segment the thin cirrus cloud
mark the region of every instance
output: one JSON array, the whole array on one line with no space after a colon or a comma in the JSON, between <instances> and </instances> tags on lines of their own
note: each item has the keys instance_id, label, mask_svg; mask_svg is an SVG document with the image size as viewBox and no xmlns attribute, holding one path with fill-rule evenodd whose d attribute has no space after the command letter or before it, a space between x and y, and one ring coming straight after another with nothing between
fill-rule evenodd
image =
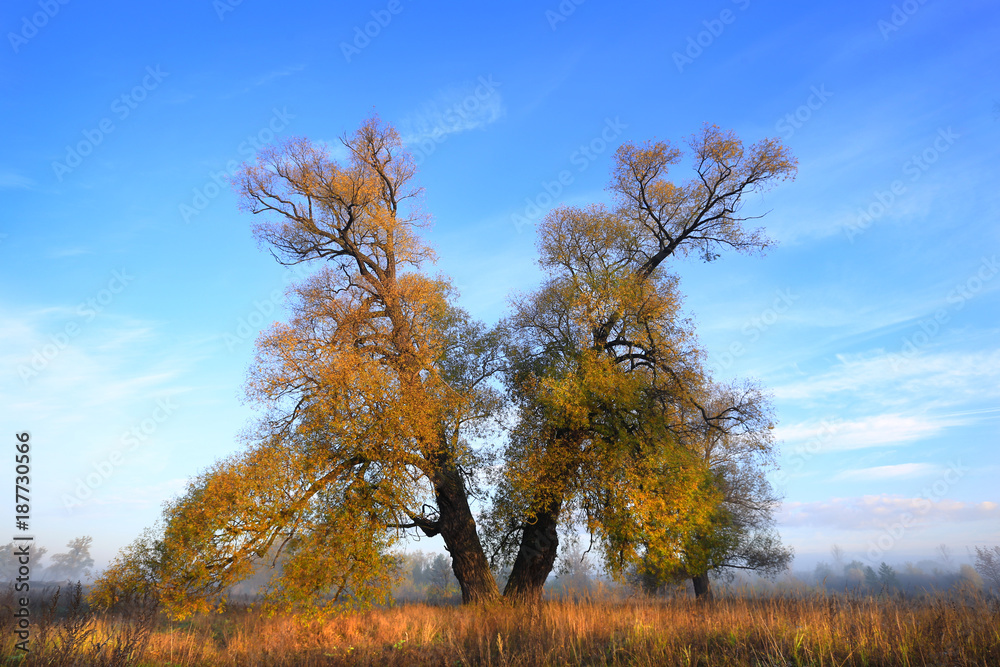
<instances>
[{"instance_id":1,"label":"thin cirrus cloud","mask_svg":"<svg viewBox=\"0 0 1000 667\"><path fill-rule=\"evenodd\" d=\"M948 499L934 500L929 498L933 491L918 497L907 497L888 494L846 498L834 498L827 501L805 502L785 502L781 508L779 521L782 526L814 526L833 527L845 530L863 530L881 528L903 519L905 515L912 517L912 521L924 524L937 523L963 523L985 521L1000 521L1000 504L991 501L975 502L964 502Z\"/></svg>"},{"instance_id":2,"label":"thin cirrus cloud","mask_svg":"<svg viewBox=\"0 0 1000 667\"><path fill-rule=\"evenodd\" d=\"M306 64L297 64L269 71L253 79L250 84L237 91L219 96L223 100L230 99L238 95L246 94L256 88L270 83L276 80L293 75L305 69Z\"/></svg>"},{"instance_id":3,"label":"thin cirrus cloud","mask_svg":"<svg viewBox=\"0 0 1000 667\"><path fill-rule=\"evenodd\" d=\"M63 305L24 311L0 307L4 323L0 330L0 358L12 371L0 385L0 398L29 400L44 398L42 405L58 405L60 401L78 406L115 405L149 391L161 390L172 383L183 369L191 366L190 357L170 355L169 359L149 356L163 343L156 323L107 312L98 313L93 319L81 316L78 310Z\"/></svg>"},{"instance_id":4,"label":"thin cirrus cloud","mask_svg":"<svg viewBox=\"0 0 1000 667\"><path fill-rule=\"evenodd\" d=\"M443 91L424 103L415 111L400 120L398 124L403 142L420 150L420 145L430 141L440 143L449 135L482 128L500 119L504 114L502 96L498 89L501 84L490 77L481 77L477 82Z\"/></svg>"},{"instance_id":5,"label":"thin cirrus cloud","mask_svg":"<svg viewBox=\"0 0 1000 667\"><path fill-rule=\"evenodd\" d=\"M775 437L788 443L817 442L823 452L843 451L904 444L936 436L951 426L963 423L955 418L919 416L900 414L882 414L850 420L831 420L827 422L808 422L775 429Z\"/></svg>"},{"instance_id":6,"label":"thin cirrus cloud","mask_svg":"<svg viewBox=\"0 0 1000 667\"><path fill-rule=\"evenodd\" d=\"M0 189L29 189L36 184L33 180L14 171L0 171Z\"/></svg>"},{"instance_id":7,"label":"thin cirrus cloud","mask_svg":"<svg viewBox=\"0 0 1000 667\"><path fill-rule=\"evenodd\" d=\"M941 470L939 466L923 463L905 463L899 464L872 467L858 469L846 470L834 476L834 480L872 481L877 480L916 478L929 476Z\"/></svg>"},{"instance_id":8,"label":"thin cirrus cloud","mask_svg":"<svg viewBox=\"0 0 1000 667\"><path fill-rule=\"evenodd\" d=\"M305 69L305 64L298 64L271 71L257 78L254 82L254 86L259 86L267 84L276 79L292 75Z\"/></svg>"},{"instance_id":9,"label":"thin cirrus cloud","mask_svg":"<svg viewBox=\"0 0 1000 667\"><path fill-rule=\"evenodd\" d=\"M75 247L71 247L51 250L48 254L49 257L55 259L85 255L94 253L93 251L85 247L79 246Z\"/></svg>"},{"instance_id":10,"label":"thin cirrus cloud","mask_svg":"<svg viewBox=\"0 0 1000 667\"><path fill-rule=\"evenodd\" d=\"M837 355L838 364L827 372L799 381L776 386L773 391L778 398L790 400L803 400L825 398L838 393L867 396L881 405L897 405L923 400L930 396L936 397L940 405L957 404L960 399L994 397L1000 394L1000 350L961 352L954 351L938 352L917 350L913 355L901 344L899 349L880 350L875 353Z\"/></svg>"},{"instance_id":11,"label":"thin cirrus cloud","mask_svg":"<svg viewBox=\"0 0 1000 667\"><path fill-rule=\"evenodd\" d=\"M106 513L104 508L113 508L121 506L144 507L153 507L162 504L162 497L173 497L181 494L189 484L189 480L185 478L173 478L154 485L132 484L122 493L97 496L80 510L80 515L101 515Z\"/></svg>"}]
</instances>

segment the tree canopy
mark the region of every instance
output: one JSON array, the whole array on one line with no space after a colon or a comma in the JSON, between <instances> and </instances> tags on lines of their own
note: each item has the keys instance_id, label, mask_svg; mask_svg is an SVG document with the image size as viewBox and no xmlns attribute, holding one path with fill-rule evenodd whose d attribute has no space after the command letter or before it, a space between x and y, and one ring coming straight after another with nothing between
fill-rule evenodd
<instances>
[{"instance_id":1,"label":"tree canopy","mask_svg":"<svg viewBox=\"0 0 1000 667\"><path fill-rule=\"evenodd\" d=\"M289 319L262 332L246 388L247 398L261 408L261 418L247 434L244 449L201 473L165 509L163 525L123 552L98 584L96 598L110 604L121 591L146 586L177 616L209 608L267 557L277 564L270 598L281 605L314 609L348 600L363 602L385 596L394 566L393 550L408 531L442 537L466 603L500 599L494 569L511 567L503 597L536 599L556 560L560 530L586 530L599 547L608 570L619 575L642 560L666 569L691 562L692 546L753 514L750 503L767 506L769 487L753 486L754 452L769 455L773 419L765 395L753 385L718 386L708 374L692 323L682 317L678 278L663 266L669 257L691 254L712 262L726 249L748 253L764 250L770 242L742 211L745 198L795 174L795 159L776 139L745 147L735 135L708 124L688 141L695 177L678 185L667 178L684 153L666 142L626 143L615 154L611 182L612 204L556 208L540 223L538 247L545 278L537 290L513 297L510 314L493 327L475 321L463 310L447 278L427 273L434 256L420 234L427 223L413 163L395 129L373 116L343 140L348 158L335 162L324 148L301 138L266 148L233 179L244 211L263 217L253 232L281 264L309 263L316 268L288 291ZM726 551L747 545L722 541Z\"/></svg>"}]
</instances>

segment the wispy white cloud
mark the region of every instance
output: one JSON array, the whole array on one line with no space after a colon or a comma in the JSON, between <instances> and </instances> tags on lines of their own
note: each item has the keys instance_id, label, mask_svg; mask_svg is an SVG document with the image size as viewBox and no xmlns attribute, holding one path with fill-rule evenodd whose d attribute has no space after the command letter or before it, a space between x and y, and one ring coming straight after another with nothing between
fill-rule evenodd
<instances>
[{"instance_id":1,"label":"wispy white cloud","mask_svg":"<svg viewBox=\"0 0 1000 667\"><path fill-rule=\"evenodd\" d=\"M734 342L747 343L750 332L764 341L788 339L808 341L808 353L817 358L834 358L841 366L879 358L889 362L889 373L881 372L886 380L899 376L904 364L914 371L911 362L915 356L925 357L946 350L953 352L995 348L1000 330L982 328L972 331L960 325L971 320L988 323L996 293L1000 291L1000 278L992 277L998 260L992 255L969 257L960 268L940 274L938 281L920 285L892 286L886 293L887 281L871 291L850 281L814 283L805 287L790 281L776 284L773 289L748 289L749 279L727 297L724 290L716 289L712 296L715 306L706 313L699 313L699 330L724 351ZM779 347L773 357L802 360L802 346ZM844 350L863 350L867 352L844 355ZM784 294L792 297L789 303L779 297Z\"/></svg>"},{"instance_id":2,"label":"wispy white cloud","mask_svg":"<svg viewBox=\"0 0 1000 667\"><path fill-rule=\"evenodd\" d=\"M81 255L92 254L93 251L85 247L77 246L78 247L73 247L58 249L53 249L48 252L48 256L54 259L79 256Z\"/></svg>"},{"instance_id":3,"label":"wispy white cloud","mask_svg":"<svg viewBox=\"0 0 1000 667\"><path fill-rule=\"evenodd\" d=\"M861 397L877 406L957 406L971 399L981 400L1000 397L1000 350L967 352L927 350L905 357L897 353L879 350L861 354L842 354L836 356L838 363L830 370L807 378L774 386L774 395L780 399L802 401L829 398L839 394Z\"/></svg>"},{"instance_id":4,"label":"wispy white cloud","mask_svg":"<svg viewBox=\"0 0 1000 667\"><path fill-rule=\"evenodd\" d=\"M428 141L441 142L449 135L482 128L500 119L504 114L501 92L497 89L502 85L491 78L482 77L476 82L450 88L439 93L432 99L421 105L419 109L399 121L400 134L405 144L413 145Z\"/></svg>"},{"instance_id":5,"label":"wispy white cloud","mask_svg":"<svg viewBox=\"0 0 1000 667\"><path fill-rule=\"evenodd\" d=\"M250 84L235 92L222 95L220 99L228 99L238 95L247 93L256 88L267 84L277 79L283 78L294 74L305 69L306 64L296 64L273 70L258 76L252 80Z\"/></svg>"},{"instance_id":6,"label":"wispy white cloud","mask_svg":"<svg viewBox=\"0 0 1000 667\"><path fill-rule=\"evenodd\" d=\"M919 517L922 523L957 523L987 521L1000 521L1000 504L990 501L976 502L963 502L949 499L931 500L925 497L907 497L892 495L869 495L855 498L834 498L827 501L807 502L788 502L783 504L778 517L779 524L790 526L805 526L828 527L850 530L867 530L881 528L900 520L906 515Z\"/></svg>"},{"instance_id":7,"label":"wispy white cloud","mask_svg":"<svg viewBox=\"0 0 1000 667\"><path fill-rule=\"evenodd\" d=\"M234 418L244 413L232 399L212 404L220 395L220 387L209 386L215 379L197 373L218 351L217 341L207 339L178 340L168 336L166 323L135 318L117 311L117 302L88 321L70 307L54 306L25 310L0 303L0 417L10 417L13 428L28 429L38 446L33 461L46 473L35 480L37 501L34 508L43 527L38 538L51 545L55 535L75 535L81 525L105 525L126 533L114 539L125 541L127 533L155 521L161 503L183 489L184 477L216 457L208 450L229 451L232 443ZM63 338L69 322L77 324L79 332ZM24 380L18 372L22 366L38 372ZM232 386L224 386L224 393L231 396Z\"/></svg>"},{"instance_id":8,"label":"wispy white cloud","mask_svg":"<svg viewBox=\"0 0 1000 667\"><path fill-rule=\"evenodd\" d=\"M1000 416L1000 407L995 407L993 408L988 408L955 412L943 415L938 415L941 417L955 417L975 415L980 419L986 419L998 416Z\"/></svg>"},{"instance_id":9,"label":"wispy white cloud","mask_svg":"<svg viewBox=\"0 0 1000 667\"><path fill-rule=\"evenodd\" d=\"M120 493L96 496L83 507L89 507L93 513L103 513L102 506L108 506L115 508L120 506L131 507L153 507L161 505L164 497L171 497L181 494L187 487L190 480L183 478L177 478L164 481L154 485L134 483Z\"/></svg>"},{"instance_id":10,"label":"wispy white cloud","mask_svg":"<svg viewBox=\"0 0 1000 667\"><path fill-rule=\"evenodd\" d=\"M183 92L171 92L166 98L166 103L173 105L179 105L184 104L196 98L195 94Z\"/></svg>"},{"instance_id":11,"label":"wispy white cloud","mask_svg":"<svg viewBox=\"0 0 1000 667\"><path fill-rule=\"evenodd\" d=\"M28 189L35 185L35 181L14 171L4 170L0 172L0 189Z\"/></svg>"},{"instance_id":12,"label":"wispy white cloud","mask_svg":"<svg viewBox=\"0 0 1000 667\"><path fill-rule=\"evenodd\" d=\"M787 446L811 441L818 443L818 451L825 452L843 451L905 444L939 435L947 428L963 423L960 419L893 413L863 417L851 420L837 420L824 423L809 422L777 427L774 432L776 439L784 441Z\"/></svg>"},{"instance_id":13,"label":"wispy white cloud","mask_svg":"<svg viewBox=\"0 0 1000 667\"><path fill-rule=\"evenodd\" d=\"M199 359L198 351L182 345L166 355L156 352L162 345L157 324L109 312L102 312L92 321L82 318L72 308L50 307L24 313L0 308L0 366L4 371L0 380L0 400L24 418L53 432L69 433L78 429L81 422L90 424L86 439L80 435L73 455L85 455L88 448L82 441L89 440L95 449L101 449L105 431L115 432L120 424L128 425L156 398L191 391L178 381Z\"/></svg>"},{"instance_id":14,"label":"wispy white cloud","mask_svg":"<svg viewBox=\"0 0 1000 667\"><path fill-rule=\"evenodd\" d=\"M253 83L254 86L259 86L264 85L276 79L290 76L306 68L306 64L296 64L268 72L256 79Z\"/></svg>"},{"instance_id":15,"label":"wispy white cloud","mask_svg":"<svg viewBox=\"0 0 1000 667\"><path fill-rule=\"evenodd\" d=\"M880 466L842 471L834 476L833 480L859 480L868 481L907 478L917 478L931 475L941 470L939 466L923 463L905 463L900 464Z\"/></svg>"}]
</instances>

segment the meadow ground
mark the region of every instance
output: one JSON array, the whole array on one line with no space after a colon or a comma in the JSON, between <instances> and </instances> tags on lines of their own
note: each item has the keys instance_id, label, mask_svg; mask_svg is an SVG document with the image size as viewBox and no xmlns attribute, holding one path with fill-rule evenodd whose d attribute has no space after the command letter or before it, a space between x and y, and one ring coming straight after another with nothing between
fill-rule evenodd
<instances>
[{"instance_id":1,"label":"meadow ground","mask_svg":"<svg viewBox=\"0 0 1000 667\"><path fill-rule=\"evenodd\" d=\"M407 604L338 616L318 623L292 617L269 617L248 606L174 623L159 614L145 622L136 612L128 617L97 616L79 608L76 613L38 611L32 622L32 654L28 660L10 657L2 664L79 665L421 665L738 665L780 666L793 665L885 665L1000 666L1000 600L979 595L931 595L912 597L813 594L727 597L703 604L689 599L596 599L549 601L530 609L505 607L477 608ZM11 609L3 609L3 655L15 656Z\"/></svg>"}]
</instances>

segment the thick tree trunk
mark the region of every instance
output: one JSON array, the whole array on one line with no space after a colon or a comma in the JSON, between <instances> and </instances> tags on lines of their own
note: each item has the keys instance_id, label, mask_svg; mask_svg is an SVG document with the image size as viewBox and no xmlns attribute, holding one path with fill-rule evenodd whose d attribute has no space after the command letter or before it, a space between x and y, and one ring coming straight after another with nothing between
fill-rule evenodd
<instances>
[{"instance_id":1,"label":"thick tree trunk","mask_svg":"<svg viewBox=\"0 0 1000 667\"><path fill-rule=\"evenodd\" d=\"M504 597L517 602L534 602L540 600L545 582L553 567L558 547L557 525L561 502L552 502L544 511L538 512L535 522L525 527L519 549L504 591Z\"/></svg>"},{"instance_id":2,"label":"thick tree trunk","mask_svg":"<svg viewBox=\"0 0 1000 667\"><path fill-rule=\"evenodd\" d=\"M452 468L440 474L435 484L435 489L439 516L438 529L451 556L453 572L461 585L463 604L487 603L499 599L499 590L477 532L475 520L471 511L465 486L458 470Z\"/></svg>"},{"instance_id":3,"label":"thick tree trunk","mask_svg":"<svg viewBox=\"0 0 1000 667\"><path fill-rule=\"evenodd\" d=\"M578 450L581 433L560 427L546 446L552 456L552 464L543 466L544 472L539 475L536 489L537 495L533 502L536 509L534 521L524 527L518 552L504 590L504 597L515 602L536 602L541 599L545 582L553 569L558 550L558 523L564 496L566 482L575 475L577 466L575 454Z\"/></svg>"},{"instance_id":4,"label":"thick tree trunk","mask_svg":"<svg viewBox=\"0 0 1000 667\"><path fill-rule=\"evenodd\" d=\"M711 600L713 597L708 573L697 575L693 575L692 578L696 599L701 600Z\"/></svg>"}]
</instances>

